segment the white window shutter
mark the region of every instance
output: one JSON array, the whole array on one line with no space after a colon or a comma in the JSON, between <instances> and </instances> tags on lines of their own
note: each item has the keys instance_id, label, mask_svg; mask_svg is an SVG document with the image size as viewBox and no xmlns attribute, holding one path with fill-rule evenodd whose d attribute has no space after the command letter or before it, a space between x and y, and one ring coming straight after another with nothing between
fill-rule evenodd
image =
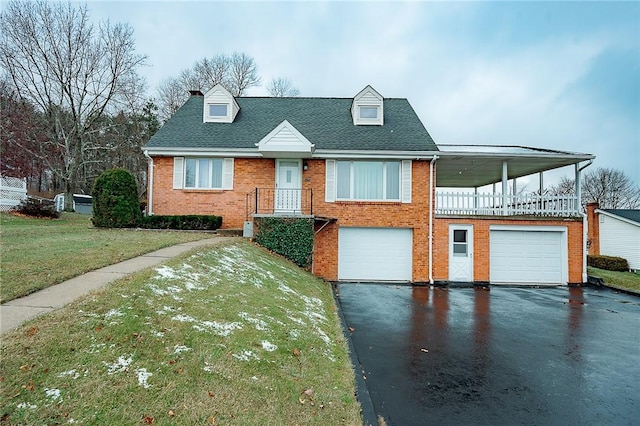
<instances>
[{"instance_id":1,"label":"white window shutter","mask_svg":"<svg viewBox=\"0 0 640 426\"><path fill-rule=\"evenodd\" d=\"M402 160L401 185L401 199L402 203L411 203L412 165L412 160Z\"/></svg>"},{"instance_id":2,"label":"white window shutter","mask_svg":"<svg viewBox=\"0 0 640 426\"><path fill-rule=\"evenodd\" d=\"M184 171L184 157L174 157L173 183L173 189L183 189Z\"/></svg>"},{"instance_id":3,"label":"white window shutter","mask_svg":"<svg viewBox=\"0 0 640 426\"><path fill-rule=\"evenodd\" d=\"M325 199L326 202L335 202L336 180L335 172L336 168L335 163L337 161L328 159L326 161L326 176Z\"/></svg>"},{"instance_id":4,"label":"white window shutter","mask_svg":"<svg viewBox=\"0 0 640 426\"><path fill-rule=\"evenodd\" d=\"M234 158L223 158L222 183L222 190L233 190L234 166Z\"/></svg>"}]
</instances>

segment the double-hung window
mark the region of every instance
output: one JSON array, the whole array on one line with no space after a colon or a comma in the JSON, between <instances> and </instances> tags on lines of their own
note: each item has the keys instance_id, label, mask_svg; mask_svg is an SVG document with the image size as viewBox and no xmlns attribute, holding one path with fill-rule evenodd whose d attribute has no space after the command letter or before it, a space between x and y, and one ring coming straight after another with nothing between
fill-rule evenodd
<instances>
[{"instance_id":1,"label":"double-hung window","mask_svg":"<svg viewBox=\"0 0 640 426\"><path fill-rule=\"evenodd\" d=\"M400 201L400 161L336 161L336 199L341 200L386 201Z\"/></svg>"},{"instance_id":2,"label":"double-hung window","mask_svg":"<svg viewBox=\"0 0 640 426\"><path fill-rule=\"evenodd\" d=\"M219 158L185 158L185 188L214 189L222 189L223 165L223 159Z\"/></svg>"}]
</instances>

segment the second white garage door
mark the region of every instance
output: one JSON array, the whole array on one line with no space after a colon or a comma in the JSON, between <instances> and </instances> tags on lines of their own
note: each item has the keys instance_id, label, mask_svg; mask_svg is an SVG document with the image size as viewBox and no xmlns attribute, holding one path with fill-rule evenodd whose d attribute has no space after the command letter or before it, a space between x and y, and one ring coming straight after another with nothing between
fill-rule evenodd
<instances>
[{"instance_id":1,"label":"second white garage door","mask_svg":"<svg viewBox=\"0 0 640 426\"><path fill-rule=\"evenodd\" d=\"M529 229L495 229L491 228L490 235L490 282L495 283L516 283L566 284L567 280L566 272L567 268L566 228L560 227L547 227L546 231L541 228L529 227Z\"/></svg>"},{"instance_id":2,"label":"second white garage door","mask_svg":"<svg viewBox=\"0 0 640 426\"><path fill-rule=\"evenodd\" d=\"M366 228L344 227L339 229L338 254L338 279L346 281L412 281L412 229L390 228Z\"/></svg>"}]
</instances>

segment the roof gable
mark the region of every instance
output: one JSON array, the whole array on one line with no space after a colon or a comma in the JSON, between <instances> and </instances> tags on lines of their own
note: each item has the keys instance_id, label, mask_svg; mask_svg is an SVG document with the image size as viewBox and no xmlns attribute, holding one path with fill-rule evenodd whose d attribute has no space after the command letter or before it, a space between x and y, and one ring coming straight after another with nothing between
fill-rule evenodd
<instances>
[{"instance_id":1,"label":"roof gable","mask_svg":"<svg viewBox=\"0 0 640 426\"><path fill-rule=\"evenodd\" d=\"M600 209L595 211L598 213L603 213L608 216L616 218L621 220L625 222L640 226L640 209Z\"/></svg>"},{"instance_id":2,"label":"roof gable","mask_svg":"<svg viewBox=\"0 0 640 426\"><path fill-rule=\"evenodd\" d=\"M279 157L295 158L302 157L310 157L314 147L314 145L292 125L286 119L261 140L256 145L263 156L272 158Z\"/></svg>"}]
</instances>

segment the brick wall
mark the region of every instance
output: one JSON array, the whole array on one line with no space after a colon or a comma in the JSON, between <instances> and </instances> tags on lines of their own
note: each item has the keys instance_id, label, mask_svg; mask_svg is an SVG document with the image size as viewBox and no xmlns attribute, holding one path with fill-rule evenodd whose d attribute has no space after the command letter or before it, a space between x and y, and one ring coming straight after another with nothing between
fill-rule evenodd
<instances>
[{"instance_id":1,"label":"brick wall","mask_svg":"<svg viewBox=\"0 0 640 426\"><path fill-rule=\"evenodd\" d=\"M474 281L489 281L490 275L490 250L489 229L491 225L536 226L567 226L568 259L568 279L570 283L582 283L583 248L582 219L560 219L538 218L525 219L521 218L464 218L436 217L434 224L434 280L448 280L449 236L449 224L466 224L473 225L474 263Z\"/></svg>"},{"instance_id":2,"label":"brick wall","mask_svg":"<svg viewBox=\"0 0 640 426\"><path fill-rule=\"evenodd\" d=\"M242 228L246 215L246 194L252 191L257 187L270 188L274 186L275 178L275 159L245 159L235 158L234 163L234 173L233 190L173 189L173 157L154 157L153 208L153 213L159 215L190 214L206 214L219 215L223 217L222 228Z\"/></svg>"},{"instance_id":3,"label":"brick wall","mask_svg":"<svg viewBox=\"0 0 640 426\"><path fill-rule=\"evenodd\" d=\"M325 202L325 160L308 160L308 170L303 173L303 188L313 188L313 215L338 219L338 221L327 226L318 233L315 240L313 270L315 274L329 280L338 280L338 227L392 227L413 229L413 281L428 281L428 256L423 255L428 252L428 220L429 216L428 197L429 161L412 161L412 203L388 202ZM319 222L317 229L323 224Z\"/></svg>"}]
</instances>

